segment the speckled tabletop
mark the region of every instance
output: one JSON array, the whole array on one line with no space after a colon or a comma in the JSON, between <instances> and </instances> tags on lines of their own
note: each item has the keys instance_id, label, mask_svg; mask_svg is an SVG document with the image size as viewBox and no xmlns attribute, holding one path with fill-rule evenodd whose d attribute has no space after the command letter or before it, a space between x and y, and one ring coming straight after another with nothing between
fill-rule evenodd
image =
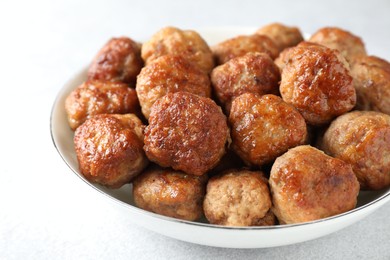
<instances>
[{"instance_id":1,"label":"speckled tabletop","mask_svg":"<svg viewBox=\"0 0 390 260\"><path fill-rule=\"evenodd\" d=\"M361 1L246 1L204 1L89 1L63 0L9 1L0 1L0 46L1 96L0 109L2 116L0 162L1 185L0 192L0 259L390 259L390 204L388 203L363 220L340 231L318 239L298 244L276 248L243 250L216 248L191 244L166 237L132 224L125 216L106 200L101 200L65 166L52 144L49 127L50 110L56 95L64 83L77 71L88 63L99 48L112 36L127 35L135 39L145 39L162 26L173 25L183 28L197 28L213 26L247 26L258 27L274 21L299 26L303 32L312 33L319 28L328 25L335 25L349 30L362 37L369 52L390 60L390 2L385 0Z\"/></svg>"}]
</instances>

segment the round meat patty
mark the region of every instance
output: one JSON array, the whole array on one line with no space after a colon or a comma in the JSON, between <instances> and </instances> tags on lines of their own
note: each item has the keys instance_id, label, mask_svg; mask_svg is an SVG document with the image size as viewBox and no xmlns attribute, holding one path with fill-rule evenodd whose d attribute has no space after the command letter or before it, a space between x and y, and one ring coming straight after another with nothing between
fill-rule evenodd
<instances>
[{"instance_id":1,"label":"round meat patty","mask_svg":"<svg viewBox=\"0 0 390 260\"><path fill-rule=\"evenodd\" d=\"M93 60L88 71L88 79L97 80L103 80L118 81L127 83L134 87L138 73L139 73L143 65L143 61L141 57L141 45L138 43L127 37L121 37L119 38L112 38L98 53Z\"/></svg>"},{"instance_id":2,"label":"round meat patty","mask_svg":"<svg viewBox=\"0 0 390 260\"><path fill-rule=\"evenodd\" d=\"M70 127L74 130L89 118L98 114L116 114L139 113L140 109L136 92L134 89L128 87L126 83L97 80L88 80L72 91L65 101L65 107L67 114Z\"/></svg>"},{"instance_id":3,"label":"round meat patty","mask_svg":"<svg viewBox=\"0 0 390 260\"><path fill-rule=\"evenodd\" d=\"M74 137L74 143L80 171L88 180L112 188L119 188L123 185L129 182L147 166L148 161L143 150L143 127L142 123L135 115L131 114L120 115L116 114L100 114L89 119L76 129Z\"/></svg>"},{"instance_id":4,"label":"round meat patty","mask_svg":"<svg viewBox=\"0 0 390 260\"><path fill-rule=\"evenodd\" d=\"M343 213L352 209L356 206L359 189L359 183L350 165L342 160L330 157L319 150L310 146L297 146L276 159L272 167L269 181L273 202L273 211L281 224L289 224L306 222L324 218Z\"/></svg>"},{"instance_id":5,"label":"round meat patty","mask_svg":"<svg viewBox=\"0 0 390 260\"><path fill-rule=\"evenodd\" d=\"M188 92L201 96L210 97L211 91L210 81L207 73L198 68L197 66L189 61L184 56L165 55L156 59L143 68L137 79L136 90L144 116L148 119L150 114L151 107L157 99L167 94L181 91Z\"/></svg>"},{"instance_id":6,"label":"round meat patty","mask_svg":"<svg viewBox=\"0 0 390 260\"><path fill-rule=\"evenodd\" d=\"M233 149L247 164L252 165L261 166L272 161L277 157L285 152L290 148L305 143L307 136L307 132L305 120L297 110L292 106L286 103L279 97L270 94L262 96L251 93L246 93L234 99L232 105L229 120L231 127L231 132Z\"/></svg>"},{"instance_id":7,"label":"round meat patty","mask_svg":"<svg viewBox=\"0 0 390 260\"><path fill-rule=\"evenodd\" d=\"M205 216L211 224L216 224L228 226L252 226L274 224L272 217L272 213L268 213L271 207L271 199L267 181L262 172L256 172L245 170L229 170L220 175L212 177L208 182L206 194L203 205Z\"/></svg>"},{"instance_id":8,"label":"round meat patty","mask_svg":"<svg viewBox=\"0 0 390 260\"><path fill-rule=\"evenodd\" d=\"M170 93L157 100L152 107L148 125L145 132L145 144L144 149L149 159L163 167L171 167L176 170L180 170L189 174L202 175L217 165L219 161L225 153L227 144L230 138L226 118L219 107L211 99L184 92L179 92L175 93Z\"/></svg>"},{"instance_id":9,"label":"round meat patty","mask_svg":"<svg viewBox=\"0 0 390 260\"><path fill-rule=\"evenodd\" d=\"M199 219L203 214L203 207L202 207L205 191L207 179L207 175L201 176L197 176L186 174L182 172L169 169L163 169L155 167L145 171L136 178L133 182L133 197L136 205L143 209L163 215L176 218L192 221Z\"/></svg>"},{"instance_id":10,"label":"round meat patty","mask_svg":"<svg viewBox=\"0 0 390 260\"><path fill-rule=\"evenodd\" d=\"M325 133L322 142L322 148L330 155L343 160L351 165L360 183L362 189L376 190L388 187L390 186L390 115L372 111L354 111L339 117L333 121Z\"/></svg>"}]
</instances>

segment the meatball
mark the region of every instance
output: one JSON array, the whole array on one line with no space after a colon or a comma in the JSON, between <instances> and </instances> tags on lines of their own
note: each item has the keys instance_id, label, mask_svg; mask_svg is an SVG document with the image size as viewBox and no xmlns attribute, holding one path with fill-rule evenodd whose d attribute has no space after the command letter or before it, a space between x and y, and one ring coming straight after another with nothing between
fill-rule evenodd
<instances>
[{"instance_id":1,"label":"meatball","mask_svg":"<svg viewBox=\"0 0 390 260\"><path fill-rule=\"evenodd\" d=\"M259 166L271 162L277 157L285 152L290 148L304 143L307 136L307 131L305 121L298 111L292 106L286 103L279 97L270 94L262 96L251 93L246 93L233 100L229 120L231 127L232 145L234 150L247 164Z\"/></svg>"},{"instance_id":2,"label":"meatball","mask_svg":"<svg viewBox=\"0 0 390 260\"><path fill-rule=\"evenodd\" d=\"M203 214L203 207L202 207L207 179L207 175L201 176L190 175L182 172L169 169L163 169L155 167L145 171L134 179L133 184L133 197L136 205L143 209L163 215L176 218L193 221L199 219Z\"/></svg>"},{"instance_id":3,"label":"meatball","mask_svg":"<svg viewBox=\"0 0 390 260\"><path fill-rule=\"evenodd\" d=\"M322 142L322 148L330 155L343 160L351 165L360 183L362 189L377 190L390 186L390 116L379 112L369 111L354 111L341 116L332 122L330 126L325 133Z\"/></svg>"},{"instance_id":4,"label":"meatball","mask_svg":"<svg viewBox=\"0 0 390 260\"><path fill-rule=\"evenodd\" d=\"M345 212L351 210L356 206L359 189L359 183L350 165L339 159L333 158L325 154L321 151L310 146L297 146L276 159L272 167L269 181L273 202L273 211L281 224L288 224L305 222L324 218Z\"/></svg>"},{"instance_id":5,"label":"meatball","mask_svg":"<svg viewBox=\"0 0 390 260\"><path fill-rule=\"evenodd\" d=\"M319 30L310 37L309 41L320 44L329 48L338 50L344 57L347 61L351 62L357 57L362 55L366 55L365 47L363 41L357 36L347 31L334 27L326 27Z\"/></svg>"},{"instance_id":6,"label":"meatball","mask_svg":"<svg viewBox=\"0 0 390 260\"><path fill-rule=\"evenodd\" d=\"M143 68L137 79L136 91L145 117L149 118L151 107L157 99L168 93L183 91L206 97L210 97L211 93L210 81L207 73L202 70L182 56L165 55L156 59Z\"/></svg>"},{"instance_id":7,"label":"meatball","mask_svg":"<svg viewBox=\"0 0 390 260\"><path fill-rule=\"evenodd\" d=\"M230 170L221 175L215 176L210 179L207 185L207 190L203 205L205 216L211 224L216 224L228 226L253 226L270 223L268 212L271 207L271 199L267 181L261 172L257 172L246 170ZM262 219L267 216L266 220Z\"/></svg>"},{"instance_id":8,"label":"meatball","mask_svg":"<svg viewBox=\"0 0 390 260\"><path fill-rule=\"evenodd\" d=\"M274 94L278 94L279 83L280 79L280 73L278 68L267 54L263 53L248 53L243 56L232 59L214 69L211 74L211 80L216 96L221 104L225 106L226 112L230 111L231 103L232 99L244 93L257 93L261 95L269 93Z\"/></svg>"},{"instance_id":9,"label":"meatball","mask_svg":"<svg viewBox=\"0 0 390 260\"><path fill-rule=\"evenodd\" d=\"M352 80L346 62L336 51L320 45L311 43L304 42L295 47L290 48L288 52L283 57L284 66L281 77L280 92L284 101L294 106L298 109L309 124L316 125L322 125L328 123L335 117L349 111L355 106L356 100L356 95Z\"/></svg>"},{"instance_id":10,"label":"meatball","mask_svg":"<svg viewBox=\"0 0 390 260\"><path fill-rule=\"evenodd\" d=\"M242 56L250 52L263 52L269 55L273 60L278 56L279 52L277 45L268 37L264 35L255 34L253 35L243 35L232 38L220 43L216 45L212 48L213 52L218 64L222 64L234 58Z\"/></svg>"},{"instance_id":11,"label":"meatball","mask_svg":"<svg viewBox=\"0 0 390 260\"><path fill-rule=\"evenodd\" d=\"M296 27L291 27L284 25L280 23L273 23L265 26L256 31L257 34L265 35L275 42L278 47L279 51L283 51L285 48L295 46L299 43L304 40L302 34L298 28Z\"/></svg>"},{"instance_id":12,"label":"meatball","mask_svg":"<svg viewBox=\"0 0 390 260\"><path fill-rule=\"evenodd\" d=\"M168 54L179 55L184 57L198 66L202 70L208 74L214 67L214 62L212 53L209 47L202 37L197 32L190 30L182 30L172 27L165 27L153 35L149 41L143 44L142 49L142 57L146 64L148 64L159 57Z\"/></svg>"},{"instance_id":13,"label":"meatball","mask_svg":"<svg viewBox=\"0 0 390 260\"><path fill-rule=\"evenodd\" d=\"M148 158L163 167L171 167L176 170L180 170L189 174L200 175L204 174L215 166L225 153L225 148L230 138L226 118L219 107L211 99L184 92L179 92L175 93L170 93L157 100L152 107L148 125L145 132L145 144L144 149Z\"/></svg>"},{"instance_id":14,"label":"meatball","mask_svg":"<svg viewBox=\"0 0 390 260\"><path fill-rule=\"evenodd\" d=\"M104 81L98 80L88 80L72 91L65 101L65 107L67 114L70 127L74 130L89 118L98 114L115 114L136 113L140 110L136 92L133 88L129 88L127 84L119 82Z\"/></svg>"},{"instance_id":15,"label":"meatball","mask_svg":"<svg viewBox=\"0 0 390 260\"><path fill-rule=\"evenodd\" d=\"M103 185L112 188L118 188L129 182L147 166L148 162L143 150L143 126L141 122L135 115L131 114L120 115L118 114L100 114L89 119L76 129L74 139L75 148L80 171L89 181Z\"/></svg>"},{"instance_id":16,"label":"meatball","mask_svg":"<svg viewBox=\"0 0 390 260\"><path fill-rule=\"evenodd\" d=\"M125 37L118 38L112 38L97 54L91 64L88 71L88 79L118 81L130 84L134 86L137 76L143 65L143 61L141 57L141 45L129 38Z\"/></svg>"},{"instance_id":17,"label":"meatball","mask_svg":"<svg viewBox=\"0 0 390 260\"><path fill-rule=\"evenodd\" d=\"M374 56L362 56L355 59L354 63L351 64L351 74L354 79L354 84L357 95L357 108L360 110L373 110L385 113L390 115L390 63L384 60Z\"/></svg>"}]
</instances>

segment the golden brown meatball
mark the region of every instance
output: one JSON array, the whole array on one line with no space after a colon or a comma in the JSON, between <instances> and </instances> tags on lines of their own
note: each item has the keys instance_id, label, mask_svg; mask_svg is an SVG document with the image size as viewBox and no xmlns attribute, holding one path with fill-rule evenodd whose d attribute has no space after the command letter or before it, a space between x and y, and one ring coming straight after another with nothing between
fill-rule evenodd
<instances>
[{"instance_id":1,"label":"golden brown meatball","mask_svg":"<svg viewBox=\"0 0 390 260\"><path fill-rule=\"evenodd\" d=\"M324 135L323 140L322 148L330 155L343 160L351 165L360 183L362 189L370 189L377 190L390 186L390 116L382 113L370 111L354 111L341 116L334 120Z\"/></svg>"},{"instance_id":2,"label":"golden brown meatball","mask_svg":"<svg viewBox=\"0 0 390 260\"><path fill-rule=\"evenodd\" d=\"M183 56L166 55L156 59L143 68L137 79L136 89L144 117L149 118L151 107L157 99L167 94L182 91L189 92L201 96L210 97L211 93L210 81L207 73L198 68L197 66L189 61Z\"/></svg>"},{"instance_id":3,"label":"golden brown meatball","mask_svg":"<svg viewBox=\"0 0 390 260\"><path fill-rule=\"evenodd\" d=\"M230 111L231 103L232 99L244 93L256 93L261 95L269 93L273 94L277 94L280 80L280 73L278 68L267 54L263 53L248 53L243 56L232 59L214 69L211 74L211 80L216 96L221 104L225 106L227 113Z\"/></svg>"},{"instance_id":4,"label":"golden brown meatball","mask_svg":"<svg viewBox=\"0 0 390 260\"><path fill-rule=\"evenodd\" d=\"M326 27L319 30L310 37L309 41L312 42L317 43L332 49L336 49L343 55L346 60L350 62L357 57L362 55L366 55L366 52L364 44L361 38L347 31L334 27Z\"/></svg>"},{"instance_id":5,"label":"golden brown meatball","mask_svg":"<svg viewBox=\"0 0 390 260\"><path fill-rule=\"evenodd\" d=\"M351 110L354 106L356 102L356 96L349 70L345 61L336 51L320 45L304 42L295 47L290 48L287 54L283 56L286 60L283 60L284 66L281 77L280 92L284 101L294 106L298 109L309 124L316 125L320 125L328 123L335 117Z\"/></svg>"},{"instance_id":6,"label":"golden brown meatball","mask_svg":"<svg viewBox=\"0 0 390 260\"><path fill-rule=\"evenodd\" d=\"M202 37L197 32L190 30L183 30L173 27L165 27L153 35L149 41L143 44L142 49L142 57L146 64L148 64L159 57L168 54L179 55L185 57L190 61L198 65L199 68L208 73L213 69L214 65L213 55L209 47Z\"/></svg>"},{"instance_id":7,"label":"golden brown meatball","mask_svg":"<svg viewBox=\"0 0 390 260\"><path fill-rule=\"evenodd\" d=\"M273 60L278 56L279 52L277 45L268 37L264 35L255 34L253 35L243 35L232 38L218 44L212 47L213 52L218 64L222 64L234 58L242 56L250 52L263 52L269 55Z\"/></svg>"},{"instance_id":8,"label":"golden brown meatball","mask_svg":"<svg viewBox=\"0 0 390 260\"><path fill-rule=\"evenodd\" d=\"M129 182L147 166L148 162L143 150L143 126L141 122L135 115L131 114L120 115L118 114L100 114L89 119L76 129L74 140L75 148L80 171L89 181L101 184L111 188L118 188Z\"/></svg>"},{"instance_id":9,"label":"golden brown meatball","mask_svg":"<svg viewBox=\"0 0 390 260\"><path fill-rule=\"evenodd\" d=\"M276 159L272 167L269 181L273 200L273 211L281 224L288 224L305 222L319 219L343 213L352 209L356 206L359 189L359 183L350 165L341 160L328 156L321 151L310 146L297 146Z\"/></svg>"},{"instance_id":10,"label":"golden brown meatball","mask_svg":"<svg viewBox=\"0 0 390 260\"><path fill-rule=\"evenodd\" d=\"M96 80L88 80L70 93L65 102L65 107L67 114L70 127L74 130L89 118L98 114L115 114L136 113L140 110L136 92L133 88L129 88L127 84L119 82L115 82Z\"/></svg>"},{"instance_id":11,"label":"golden brown meatball","mask_svg":"<svg viewBox=\"0 0 390 260\"><path fill-rule=\"evenodd\" d=\"M294 46L304 40L302 34L298 28L296 27L291 27L284 25L280 23L273 23L265 26L256 31L256 34L266 35L267 36L272 40L275 42L279 49L279 51L283 51L285 48Z\"/></svg>"},{"instance_id":12,"label":"golden brown meatball","mask_svg":"<svg viewBox=\"0 0 390 260\"><path fill-rule=\"evenodd\" d=\"M221 175L212 177L207 184L207 191L203 205L205 216L211 224L216 224L228 226L252 226L262 224L266 224L273 223L268 219L273 217L267 214L271 207L271 199L267 181L264 177L262 172L254 172L246 170L230 170Z\"/></svg>"},{"instance_id":13,"label":"golden brown meatball","mask_svg":"<svg viewBox=\"0 0 390 260\"><path fill-rule=\"evenodd\" d=\"M184 92L178 92L176 93L170 93L159 99L155 103L152 107L148 125L145 132L145 144L144 149L148 158L163 167L171 167L176 170L180 170L189 174L202 175L214 167L225 153L225 147L229 139L229 131L225 116L222 112L220 107L215 104L211 99Z\"/></svg>"},{"instance_id":14,"label":"golden brown meatball","mask_svg":"<svg viewBox=\"0 0 390 260\"><path fill-rule=\"evenodd\" d=\"M112 38L97 54L91 64L88 71L88 79L119 81L134 85L138 74L143 66L143 62L141 56L141 46L130 38L124 37Z\"/></svg>"},{"instance_id":15,"label":"golden brown meatball","mask_svg":"<svg viewBox=\"0 0 390 260\"><path fill-rule=\"evenodd\" d=\"M203 214L203 207L202 207L207 179L207 175L201 176L188 175L182 172L169 169L163 169L155 167L145 171L134 179L133 184L133 197L136 205L143 209L163 215L176 218L193 221L199 219Z\"/></svg>"},{"instance_id":16,"label":"golden brown meatball","mask_svg":"<svg viewBox=\"0 0 390 260\"><path fill-rule=\"evenodd\" d=\"M232 142L234 151L248 164L260 166L273 161L277 157L285 152L290 148L304 143L306 139L307 133L305 121L298 111L292 106L286 103L279 97L270 94L262 96L251 93L246 93L233 100L232 106L229 118L231 129Z\"/></svg>"},{"instance_id":17,"label":"golden brown meatball","mask_svg":"<svg viewBox=\"0 0 390 260\"><path fill-rule=\"evenodd\" d=\"M357 95L357 108L360 110L373 110L385 113L390 115L390 63L384 60L374 56L362 56L355 59L355 60L351 65L351 74L354 79L354 84Z\"/></svg>"}]
</instances>

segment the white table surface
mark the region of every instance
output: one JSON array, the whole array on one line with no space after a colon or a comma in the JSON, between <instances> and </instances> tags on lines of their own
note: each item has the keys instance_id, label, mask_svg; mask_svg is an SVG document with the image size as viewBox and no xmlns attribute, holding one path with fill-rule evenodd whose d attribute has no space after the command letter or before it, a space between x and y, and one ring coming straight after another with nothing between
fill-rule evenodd
<instances>
[{"instance_id":1,"label":"white table surface","mask_svg":"<svg viewBox=\"0 0 390 260\"><path fill-rule=\"evenodd\" d=\"M68 78L89 62L98 49L112 36L127 35L137 40L145 39L163 26L172 25L183 28L196 28L212 26L260 26L275 21L298 26L305 32L310 33L323 26L334 25L350 30L363 38L370 53L390 60L390 1L383 0L359 1L342 1L336 0L318 1L205 1L82 1L78 0L46 1L15 1L1 0L0 5L0 116L1 120L0 137L0 259L238 259L390 259L390 204L388 203L364 220L328 236L299 244L276 248L243 250L207 247L174 240L132 224L127 217L116 210L116 206L103 199L77 178L63 163L52 144L49 127L50 110L57 93Z\"/></svg>"}]
</instances>

